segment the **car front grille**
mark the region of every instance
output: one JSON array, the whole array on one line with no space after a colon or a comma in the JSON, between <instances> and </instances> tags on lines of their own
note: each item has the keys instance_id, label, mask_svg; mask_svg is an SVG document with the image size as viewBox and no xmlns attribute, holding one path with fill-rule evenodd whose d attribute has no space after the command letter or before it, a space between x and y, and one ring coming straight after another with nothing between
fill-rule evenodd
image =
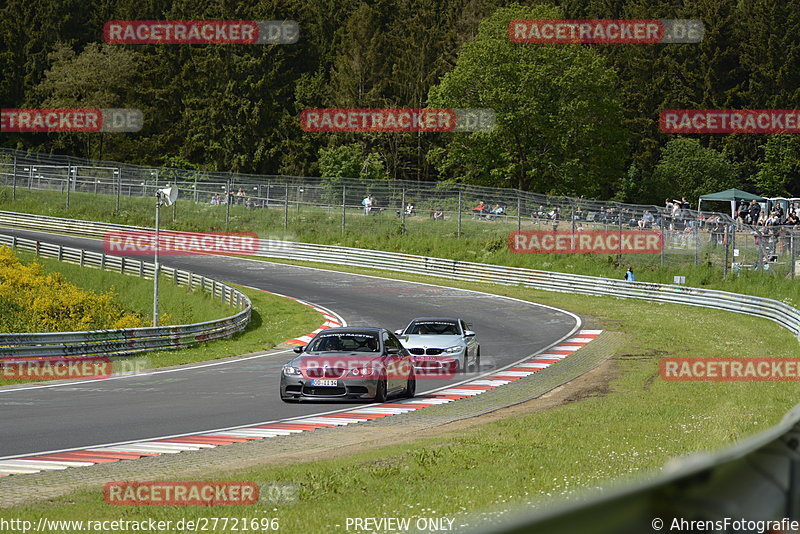
<instances>
[{"instance_id":1,"label":"car front grille","mask_svg":"<svg viewBox=\"0 0 800 534\"><path fill-rule=\"evenodd\" d=\"M439 348L428 348L427 350L422 348L413 348L409 349L410 354L419 355L439 355L443 353L445 349Z\"/></svg>"},{"instance_id":2,"label":"car front grille","mask_svg":"<svg viewBox=\"0 0 800 534\"><path fill-rule=\"evenodd\" d=\"M344 387L316 386L304 386L302 392L303 395L312 396L343 396L347 394L347 389Z\"/></svg>"}]
</instances>

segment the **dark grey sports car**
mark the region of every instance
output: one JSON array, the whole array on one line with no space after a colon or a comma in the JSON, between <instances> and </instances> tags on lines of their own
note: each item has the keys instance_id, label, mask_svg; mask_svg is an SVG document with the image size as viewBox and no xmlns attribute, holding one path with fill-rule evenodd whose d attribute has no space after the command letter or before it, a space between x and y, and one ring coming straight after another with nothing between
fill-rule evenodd
<instances>
[{"instance_id":1,"label":"dark grey sports car","mask_svg":"<svg viewBox=\"0 0 800 534\"><path fill-rule=\"evenodd\" d=\"M360 399L382 402L392 395L415 396L416 382L413 363L409 354L394 334L384 328L331 328L317 334L305 348L298 347L294 350L299 355L283 366L281 373L280 390L281 399L285 402L305 400L337 400Z\"/></svg>"}]
</instances>

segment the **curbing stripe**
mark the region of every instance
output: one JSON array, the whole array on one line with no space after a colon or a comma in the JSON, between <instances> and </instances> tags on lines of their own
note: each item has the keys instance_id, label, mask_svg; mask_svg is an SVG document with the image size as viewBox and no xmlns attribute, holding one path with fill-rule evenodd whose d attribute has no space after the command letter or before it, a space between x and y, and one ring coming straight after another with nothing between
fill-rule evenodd
<instances>
[{"instance_id":1,"label":"curbing stripe","mask_svg":"<svg viewBox=\"0 0 800 534\"><path fill-rule=\"evenodd\" d=\"M407 400L391 402L329 414L202 434L155 439L109 447L49 453L23 458L0 461L0 477L85 466L183 452L296 434L320 429L345 426L402 414L475 396L533 374L559 362L601 335L602 330L580 330L572 337L529 360L454 387L445 387L438 391ZM325 329L346 325L343 319L335 317L328 311L298 299L293 299L320 312L326 320L322 326L310 334L287 341L287 345L305 345L317 333Z\"/></svg>"}]
</instances>

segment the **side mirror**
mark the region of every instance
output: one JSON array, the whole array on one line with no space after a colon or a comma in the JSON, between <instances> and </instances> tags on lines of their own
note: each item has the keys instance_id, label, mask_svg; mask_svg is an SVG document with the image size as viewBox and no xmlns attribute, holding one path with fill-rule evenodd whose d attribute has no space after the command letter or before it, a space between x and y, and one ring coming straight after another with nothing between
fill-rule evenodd
<instances>
[{"instance_id":1,"label":"side mirror","mask_svg":"<svg viewBox=\"0 0 800 534\"><path fill-rule=\"evenodd\" d=\"M304 348L301 346L296 346L293 348L293 352L299 354L301 354L302 353Z\"/></svg>"},{"instance_id":2,"label":"side mirror","mask_svg":"<svg viewBox=\"0 0 800 534\"><path fill-rule=\"evenodd\" d=\"M399 330L395 330L394 333L396 335L402 335L403 329L397 329Z\"/></svg>"},{"instance_id":3,"label":"side mirror","mask_svg":"<svg viewBox=\"0 0 800 534\"><path fill-rule=\"evenodd\" d=\"M468 330L464 332L464 337L475 337L476 335L476 333L474 331Z\"/></svg>"},{"instance_id":4,"label":"side mirror","mask_svg":"<svg viewBox=\"0 0 800 534\"><path fill-rule=\"evenodd\" d=\"M391 355L395 355L400 353L401 351L401 349L396 347L387 347L387 354Z\"/></svg>"}]
</instances>

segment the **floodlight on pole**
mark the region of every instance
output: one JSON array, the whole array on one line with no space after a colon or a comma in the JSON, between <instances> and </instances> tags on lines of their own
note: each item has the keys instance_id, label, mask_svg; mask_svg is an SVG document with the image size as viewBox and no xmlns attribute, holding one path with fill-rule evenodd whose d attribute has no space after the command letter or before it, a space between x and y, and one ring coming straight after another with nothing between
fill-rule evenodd
<instances>
[{"instance_id":1,"label":"floodlight on pole","mask_svg":"<svg viewBox=\"0 0 800 534\"><path fill-rule=\"evenodd\" d=\"M178 194L178 188L171 185L166 188L156 190L156 196L157 200L156 207L155 240L154 253L154 285L153 308L153 327L159 326L159 320L158 316L159 310L159 278L160 272L159 255L160 207L163 205L170 206L177 200Z\"/></svg>"}]
</instances>

